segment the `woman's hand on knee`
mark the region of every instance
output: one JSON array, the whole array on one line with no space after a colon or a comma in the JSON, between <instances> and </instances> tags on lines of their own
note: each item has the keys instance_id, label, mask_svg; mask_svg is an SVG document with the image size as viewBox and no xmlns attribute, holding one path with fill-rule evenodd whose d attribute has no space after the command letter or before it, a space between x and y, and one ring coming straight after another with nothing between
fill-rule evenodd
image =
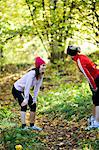
<instances>
[{"instance_id":1,"label":"woman's hand on knee","mask_svg":"<svg viewBox=\"0 0 99 150\"><path fill-rule=\"evenodd\" d=\"M22 107L28 104L28 102L25 98L21 104Z\"/></svg>"}]
</instances>

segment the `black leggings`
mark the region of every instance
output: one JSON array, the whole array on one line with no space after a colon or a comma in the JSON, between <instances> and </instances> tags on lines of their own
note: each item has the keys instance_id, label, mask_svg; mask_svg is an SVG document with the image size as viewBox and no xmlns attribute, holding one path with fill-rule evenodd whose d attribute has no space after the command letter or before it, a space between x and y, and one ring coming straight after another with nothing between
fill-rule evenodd
<instances>
[{"instance_id":1,"label":"black leggings","mask_svg":"<svg viewBox=\"0 0 99 150\"><path fill-rule=\"evenodd\" d=\"M92 94L93 103L95 106L99 106L99 76L98 76L95 81L96 85L98 89L97 92L93 92L92 90L93 96Z\"/></svg>"},{"instance_id":2,"label":"black leggings","mask_svg":"<svg viewBox=\"0 0 99 150\"><path fill-rule=\"evenodd\" d=\"M24 95L23 92L19 91L13 86L12 91L12 93L15 99L18 100L19 104L21 107L21 111L22 111L26 112L27 108L27 105L23 106L21 106L21 102L22 103L24 99ZM36 103L32 104L33 103L33 99L31 95L29 93L29 99L28 103L30 110L31 111L35 112L36 110Z\"/></svg>"}]
</instances>

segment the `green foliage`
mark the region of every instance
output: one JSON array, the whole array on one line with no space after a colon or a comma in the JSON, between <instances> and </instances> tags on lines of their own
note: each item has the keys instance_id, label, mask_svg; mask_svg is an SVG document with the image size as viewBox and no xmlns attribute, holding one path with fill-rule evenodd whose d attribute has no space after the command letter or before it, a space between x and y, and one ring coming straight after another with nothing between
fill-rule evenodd
<instances>
[{"instance_id":1,"label":"green foliage","mask_svg":"<svg viewBox=\"0 0 99 150\"><path fill-rule=\"evenodd\" d=\"M14 150L16 145L20 145L18 144L22 145L23 149L26 150L32 150L30 149L39 150L37 149L43 150L43 148L44 146L46 150L46 146L45 144L41 142L40 137L43 137L44 139L44 135L39 133L35 133L29 130L25 131L24 131L19 128L11 128L13 129L3 131L3 137L0 139L1 145L5 145L4 144L6 145L6 149L9 150L13 149Z\"/></svg>"},{"instance_id":2,"label":"green foliage","mask_svg":"<svg viewBox=\"0 0 99 150\"><path fill-rule=\"evenodd\" d=\"M23 1L25 0L12 0L4 1L0 0L0 8L1 12L0 14L1 18L0 27L1 28L0 35L0 39L1 43L0 43L3 47L3 57L1 61L1 67L3 63L4 64L8 63L21 61L25 62L31 60L31 62L33 57L32 57L37 49L43 49L40 47L44 47L49 53L57 54L54 56L59 58L61 57L61 52L63 52L66 46L71 43L73 44L77 44L81 45L85 40L86 38L86 41L91 41L89 42L98 44L98 1L96 0L91 0L84 1L78 0L74 1L68 0L70 1L66 1L58 0L60 1L38 0L40 1L29 0ZM30 41L31 45L28 45ZM35 39L36 36L36 41ZM1 52L1 47L0 50Z\"/></svg>"},{"instance_id":3,"label":"green foliage","mask_svg":"<svg viewBox=\"0 0 99 150\"><path fill-rule=\"evenodd\" d=\"M16 113L14 113L9 109L10 107L9 106L7 107L1 108L0 111L0 128L1 130L6 128L10 128L16 126L16 125L15 121L14 123L15 119L16 118L18 117L14 114ZM13 120L14 120L14 121L13 121Z\"/></svg>"},{"instance_id":4,"label":"green foliage","mask_svg":"<svg viewBox=\"0 0 99 150\"><path fill-rule=\"evenodd\" d=\"M6 107L1 109L0 110L0 120L5 118L9 118L8 119L12 117L14 117L14 116L11 111L7 108Z\"/></svg>"},{"instance_id":5,"label":"green foliage","mask_svg":"<svg viewBox=\"0 0 99 150\"><path fill-rule=\"evenodd\" d=\"M58 114L56 115L60 115L62 112L66 119L72 119L72 115L73 115L77 116L77 120L79 120L85 117L89 114L90 110L90 106L92 102L91 101L91 94L88 86L86 86L86 89L84 88L86 84L87 83L84 83L81 85L77 83L77 85L76 85L72 83L67 83L65 82L62 84L59 83L60 87L59 85L58 87L53 89L46 93L40 96L40 101L42 101L39 107L41 107L38 110L43 113L49 113L54 112ZM85 108L89 109L88 110L88 112L86 112ZM60 80L59 77L58 80Z\"/></svg>"},{"instance_id":6,"label":"green foliage","mask_svg":"<svg viewBox=\"0 0 99 150\"><path fill-rule=\"evenodd\" d=\"M89 56L99 67L99 59L95 59L98 58L99 58L99 51L97 51L94 53L89 55Z\"/></svg>"},{"instance_id":7,"label":"green foliage","mask_svg":"<svg viewBox=\"0 0 99 150\"><path fill-rule=\"evenodd\" d=\"M44 138L46 136L42 133L36 133L30 130L30 129L26 131L23 130L19 127L17 127L18 117L15 112L12 111L12 106L10 107L3 107L0 111L0 134L1 132L0 141L0 150L3 146L4 147L8 150L15 149L15 146L21 144L24 150L31 149L37 150L38 149L43 150L43 147L47 148L46 147L46 146L40 139L40 138ZM15 107L14 105L13 107Z\"/></svg>"}]
</instances>

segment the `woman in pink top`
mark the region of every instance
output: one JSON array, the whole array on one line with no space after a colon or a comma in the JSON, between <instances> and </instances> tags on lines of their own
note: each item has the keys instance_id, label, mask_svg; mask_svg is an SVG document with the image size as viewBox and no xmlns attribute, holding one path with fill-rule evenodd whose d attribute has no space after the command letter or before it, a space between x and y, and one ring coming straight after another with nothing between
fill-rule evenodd
<instances>
[{"instance_id":1,"label":"woman in pink top","mask_svg":"<svg viewBox=\"0 0 99 150\"><path fill-rule=\"evenodd\" d=\"M36 57L35 62L35 68L32 69L28 72L21 78L15 82L12 89L12 93L15 99L18 100L19 104L21 108L21 115L22 129L26 129L27 128L26 125L26 121L25 119L26 115L27 105L29 105L30 111L30 128L36 130L40 130L38 131L42 130L42 129L38 127L33 123L35 123L36 107L38 93L41 85L42 85L43 77L45 70L45 62L42 58L38 57ZM34 87L34 93L32 97L30 93L30 88L33 87Z\"/></svg>"}]
</instances>

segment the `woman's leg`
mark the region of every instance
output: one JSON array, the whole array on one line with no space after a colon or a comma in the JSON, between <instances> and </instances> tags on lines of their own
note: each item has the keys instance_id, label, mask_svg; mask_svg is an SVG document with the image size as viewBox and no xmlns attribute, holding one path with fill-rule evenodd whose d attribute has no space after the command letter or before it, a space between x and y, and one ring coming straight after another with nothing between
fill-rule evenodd
<instances>
[{"instance_id":1,"label":"woman's leg","mask_svg":"<svg viewBox=\"0 0 99 150\"><path fill-rule=\"evenodd\" d=\"M33 100L31 94L29 98L29 104L28 102L30 109L30 125L31 129L41 131L43 129L39 127L38 128L35 124L34 126L35 122L36 110L36 103L33 103Z\"/></svg>"},{"instance_id":2,"label":"woman's leg","mask_svg":"<svg viewBox=\"0 0 99 150\"><path fill-rule=\"evenodd\" d=\"M93 103L92 114L95 119L96 110L96 107Z\"/></svg>"},{"instance_id":3,"label":"woman's leg","mask_svg":"<svg viewBox=\"0 0 99 150\"><path fill-rule=\"evenodd\" d=\"M26 115L27 105L22 107L21 104L23 102L24 98L22 92L19 91L15 89L15 87L12 88L12 93L15 99L19 101L18 102L21 107L21 112L20 110L21 119L22 127L23 129L26 125L26 118L25 120Z\"/></svg>"},{"instance_id":4,"label":"woman's leg","mask_svg":"<svg viewBox=\"0 0 99 150\"><path fill-rule=\"evenodd\" d=\"M95 117L97 122L99 123L99 106L96 106L96 116Z\"/></svg>"},{"instance_id":5,"label":"woman's leg","mask_svg":"<svg viewBox=\"0 0 99 150\"><path fill-rule=\"evenodd\" d=\"M99 77L97 77L96 81L95 81L98 89L95 93L95 94L94 98L96 107L95 110L95 117L97 122L99 123Z\"/></svg>"},{"instance_id":6,"label":"woman's leg","mask_svg":"<svg viewBox=\"0 0 99 150\"><path fill-rule=\"evenodd\" d=\"M35 122L36 110L36 103L33 103L33 99L31 95L29 95L29 100L28 104L30 108L30 126L34 126Z\"/></svg>"},{"instance_id":7,"label":"woman's leg","mask_svg":"<svg viewBox=\"0 0 99 150\"><path fill-rule=\"evenodd\" d=\"M36 112L30 111L30 126L34 126L35 122L35 120Z\"/></svg>"}]
</instances>

